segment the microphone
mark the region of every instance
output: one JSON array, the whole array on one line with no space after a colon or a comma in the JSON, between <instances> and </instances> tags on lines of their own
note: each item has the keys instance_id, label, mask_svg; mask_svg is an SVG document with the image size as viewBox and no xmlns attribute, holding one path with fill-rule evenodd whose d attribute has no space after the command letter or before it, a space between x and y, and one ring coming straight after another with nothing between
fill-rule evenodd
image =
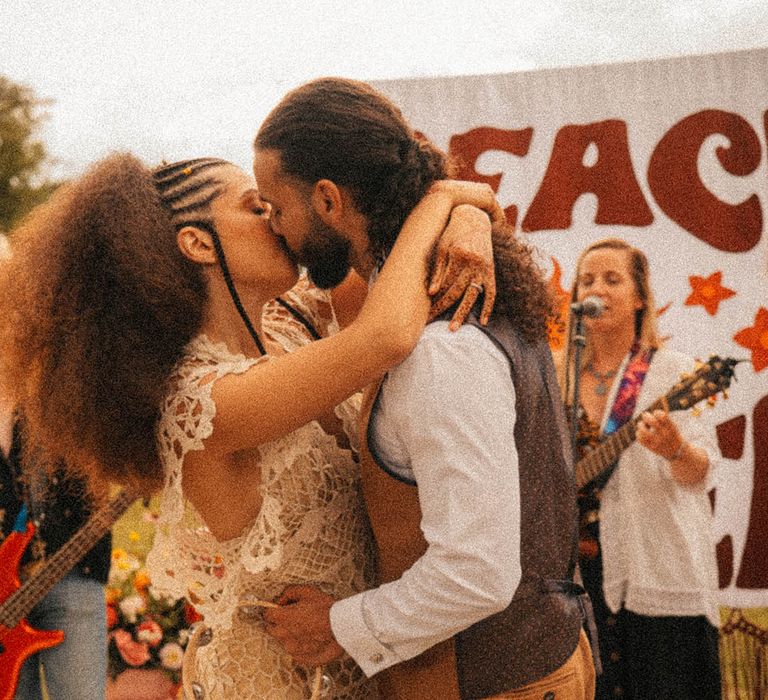
<instances>
[{"instance_id":1,"label":"microphone","mask_svg":"<svg viewBox=\"0 0 768 700\"><path fill-rule=\"evenodd\" d=\"M575 302L570 305L570 309L574 314L594 318L599 317L605 310L605 304L602 299L593 295L585 297L581 302Z\"/></svg>"}]
</instances>

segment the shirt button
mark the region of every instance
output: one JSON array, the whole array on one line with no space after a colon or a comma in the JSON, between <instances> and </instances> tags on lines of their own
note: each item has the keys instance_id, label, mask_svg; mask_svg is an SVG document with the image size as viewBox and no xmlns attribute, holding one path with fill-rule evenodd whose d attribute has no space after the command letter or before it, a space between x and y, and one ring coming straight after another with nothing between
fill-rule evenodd
<instances>
[{"instance_id":1,"label":"shirt button","mask_svg":"<svg viewBox=\"0 0 768 700\"><path fill-rule=\"evenodd\" d=\"M371 656L369 660L371 661L369 662L376 664L380 664L384 659L383 655L380 653L376 653Z\"/></svg>"},{"instance_id":2,"label":"shirt button","mask_svg":"<svg viewBox=\"0 0 768 700\"><path fill-rule=\"evenodd\" d=\"M616 651L614 651L610 653L610 660L615 663L617 663L620 659L620 653Z\"/></svg>"}]
</instances>

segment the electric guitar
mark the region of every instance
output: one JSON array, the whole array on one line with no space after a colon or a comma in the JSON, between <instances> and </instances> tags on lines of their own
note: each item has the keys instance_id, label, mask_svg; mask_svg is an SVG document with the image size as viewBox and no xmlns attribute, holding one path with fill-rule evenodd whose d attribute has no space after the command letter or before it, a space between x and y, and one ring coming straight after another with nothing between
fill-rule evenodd
<instances>
[{"instance_id":1,"label":"electric guitar","mask_svg":"<svg viewBox=\"0 0 768 700\"><path fill-rule=\"evenodd\" d=\"M12 531L0 545L0 700L13 700L20 671L27 658L41 650L55 646L63 641L65 632L58 630L36 630L29 625L25 618L36 604L60 581L111 528L114 523L134 501L135 497L123 491L91 516L87 522L31 576L22 584L17 572L23 553L34 535L35 525L28 521L25 532Z\"/></svg>"},{"instance_id":2,"label":"electric guitar","mask_svg":"<svg viewBox=\"0 0 768 700\"><path fill-rule=\"evenodd\" d=\"M637 425L641 418L639 413L616 431L606 437L575 464L575 476L578 493L581 528L582 532L580 546L582 555L597 554L597 535L589 530L599 519L599 488L594 482L613 468L623 451L635 441ZM734 374L733 367L741 361L714 355L690 374L686 374L663 396L646 408L643 412L661 409L669 411L688 410L700 402L728 389Z\"/></svg>"}]
</instances>

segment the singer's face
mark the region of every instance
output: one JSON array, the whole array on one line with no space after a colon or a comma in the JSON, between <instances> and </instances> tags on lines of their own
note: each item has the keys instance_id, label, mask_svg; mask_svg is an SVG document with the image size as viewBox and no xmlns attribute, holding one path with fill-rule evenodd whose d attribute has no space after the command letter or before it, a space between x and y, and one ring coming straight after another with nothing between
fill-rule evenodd
<instances>
[{"instance_id":1,"label":"singer's face","mask_svg":"<svg viewBox=\"0 0 768 700\"><path fill-rule=\"evenodd\" d=\"M643 307L631 273L629 252L628 251L599 248L587 254L582 261L577 281L577 299L581 302L585 297L593 295L599 297L605 304L605 312L598 318L585 321L593 331L615 329L627 324L634 328L635 311Z\"/></svg>"}]
</instances>

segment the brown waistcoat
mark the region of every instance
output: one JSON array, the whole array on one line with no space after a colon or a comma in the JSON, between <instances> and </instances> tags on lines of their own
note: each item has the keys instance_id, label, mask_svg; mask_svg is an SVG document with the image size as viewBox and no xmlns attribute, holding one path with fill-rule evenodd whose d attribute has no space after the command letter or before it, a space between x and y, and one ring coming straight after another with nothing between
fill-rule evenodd
<instances>
[{"instance_id":1,"label":"brown waistcoat","mask_svg":"<svg viewBox=\"0 0 768 700\"><path fill-rule=\"evenodd\" d=\"M563 665L577 646L582 617L576 600L568 596L545 589L550 580L571 580L576 546L576 501L567 429L549 348L545 343L532 345L523 341L505 320L493 320L487 329L474 322L507 356L516 394L515 440L519 459L521 510L521 552L522 580L508 608L479 622L415 658L378 673L382 697L388 700L469 700L497 694L536 681ZM366 393L361 420L361 468L363 491L377 547L380 584L399 578L428 548L421 532L417 488L396 479L378 465L370 450L368 425L380 384Z\"/></svg>"}]
</instances>

